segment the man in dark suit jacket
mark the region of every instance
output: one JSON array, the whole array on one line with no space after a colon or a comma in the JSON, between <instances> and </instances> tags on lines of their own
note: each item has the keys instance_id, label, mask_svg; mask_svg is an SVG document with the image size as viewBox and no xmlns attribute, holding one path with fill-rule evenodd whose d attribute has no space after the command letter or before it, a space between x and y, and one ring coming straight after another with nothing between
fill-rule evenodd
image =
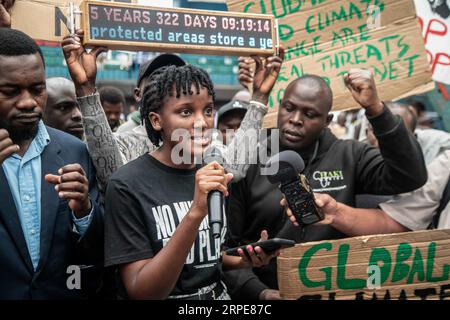
<instances>
[{"instance_id":1,"label":"man in dark suit jacket","mask_svg":"<svg viewBox=\"0 0 450 320\"><path fill-rule=\"evenodd\" d=\"M0 28L0 96L0 299L62 299L83 297L88 283L83 266L103 263L103 210L100 204L94 168L84 143L68 134L45 126L41 119L46 100L45 74L42 53L33 40L20 31Z\"/></svg>"}]
</instances>

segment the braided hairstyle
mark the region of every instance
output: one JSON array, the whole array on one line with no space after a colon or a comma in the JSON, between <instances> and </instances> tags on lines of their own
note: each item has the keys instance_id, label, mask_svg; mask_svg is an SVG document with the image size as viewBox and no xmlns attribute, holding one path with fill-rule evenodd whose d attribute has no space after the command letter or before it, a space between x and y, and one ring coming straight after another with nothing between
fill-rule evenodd
<instances>
[{"instance_id":1,"label":"braided hairstyle","mask_svg":"<svg viewBox=\"0 0 450 320\"><path fill-rule=\"evenodd\" d=\"M148 78L147 84L144 88L140 108L141 120L145 127L149 138L154 145L158 147L162 140L160 132L154 129L148 117L151 112L159 112L164 105L164 101L167 96L173 96L175 91L176 98L180 98L181 94L186 95L193 95L192 86L195 86L195 93L199 95L201 87L206 88L210 96L212 96L214 103L215 97L214 86L207 72L200 68L190 65L178 66L170 65L155 70Z\"/></svg>"}]
</instances>

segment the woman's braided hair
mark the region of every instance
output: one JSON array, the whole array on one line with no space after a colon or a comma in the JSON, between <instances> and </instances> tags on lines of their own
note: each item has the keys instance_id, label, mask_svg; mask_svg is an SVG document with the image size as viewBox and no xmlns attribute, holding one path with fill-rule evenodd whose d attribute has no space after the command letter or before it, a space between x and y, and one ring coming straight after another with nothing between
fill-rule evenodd
<instances>
[{"instance_id":1,"label":"woman's braided hair","mask_svg":"<svg viewBox=\"0 0 450 320\"><path fill-rule=\"evenodd\" d=\"M186 95L193 95L192 86L195 85L196 94L200 94L200 88L203 87L207 89L209 95L215 100L214 86L207 72L200 68L191 65L177 66L171 65L157 69L149 76L147 85L144 88L140 108L141 120L145 127L149 138L155 146L159 146L161 141L161 133L154 129L148 117L151 112L158 112L164 104L164 99L168 96L173 96L174 90L176 94L176 98L180 98L181 94Z\"/></svg>"}]
</instances>

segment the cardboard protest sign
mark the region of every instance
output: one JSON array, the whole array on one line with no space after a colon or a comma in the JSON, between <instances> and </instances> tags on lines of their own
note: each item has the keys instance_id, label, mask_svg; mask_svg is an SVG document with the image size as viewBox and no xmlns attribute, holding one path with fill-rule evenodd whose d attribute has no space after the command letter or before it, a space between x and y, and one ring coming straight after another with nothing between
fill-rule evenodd
<instances>
[{"instance_id":1,"label":"cardboard protest sign","mask_svg":"<svg viewBox=\"0 0 450 320\"><path fill-rule=\"evenodd\" d=\"M278 282L282 297L290 299L395 299L450 299L450 230L433 230L358 237L329 241L314 242L299 244L292 248L283 250L277 260L278 268Z\"/></svg>"},{"instance_id":2,"label":"cardboard protest sign","mask_svg":"<svg viewBox=\"0 0 450 320\"><path fill-rule=\"evenodd\" d=\"M81 4L82 12L82 27L85 32L84 43L88 45L103 45L113 49L136 50L151 50L168 52L172 51L177 52L200 53L204 54L269 55L273 54L275 50L275 44L274 17L270 15L234 13L200 10L162 8L128 4L108 3L97 1L86 1Z\"/></svg>"},{"instance_id":3,"label":"cardboard protest sign","mask_svg":"<svg viewBox=\"0 0 450 320\"><path fill-rule=\"evenodd\" d=\"M16 0L11 12L12 24L12 28L20 30L24 32L34 39L39 40L60 42L68 32L69 3L73 2L77 7L83 0L35 0L31 1L23 0ZM134 3L138 0L115 0L118 2Z\"/></svg>"},{"instance_id":4,"label":"cardboard protest sign","mask_svg":"<svg viewBox=\"0 0 450 320\"><path fill-rule=\"evenodd\" d=\"M342 76L351 68L371 68L374 72L380 98L384 100L394 99L409 94L413 89L417 93L432 89L431 76L419 25L412 0L339 0L281 1L227 0L228 10L235 11L262 13L272 13L278 18L281 44L287 49L286 58L277 82L270 99L270 109L264 123L265 127L275 127L278 102L283 95L286 87L293 79L305 74L316 74L322 76L331 86L334 96L333 110L340 110L358 107L345 86Z\"/></svg>"},{"instance_id":5,"label":"cardboard protest sign","mask_svg":"<svg viewBox=\"0 0 450 320\"><path fill-rule=\"evenodd\" d=\"M427 53L433 75L433 80L444 83L450 84L450 2L446 1L437 1L431 2L429 1L415 0L415 4L417 13L421 27Z\"/></svg>"}]
</instances>

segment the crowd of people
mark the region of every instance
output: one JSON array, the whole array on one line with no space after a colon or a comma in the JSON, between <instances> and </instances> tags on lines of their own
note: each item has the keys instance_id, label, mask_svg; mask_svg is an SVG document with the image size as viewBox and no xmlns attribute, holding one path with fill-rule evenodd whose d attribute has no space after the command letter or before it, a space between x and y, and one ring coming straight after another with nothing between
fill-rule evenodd
<instances>
[{"instance_id":1,"label":"crowd of people","mask_svg":"<svg viewBox=\"0 0 450 320\"><path fill-rule=\"evenodd\" d=\"M134 94L139 110L122 126L119 118L125 104L124 94L115 87L96 88L97 57L108 48L96 47L88 50L82 45L83 31L65 37L61 45L71 78L45 78L45 62L40 48L27 34L10 28L3 11L0 21L0 194L0 299L105 299L264 300L283 299L278 290L276 258L280 251L266 252L260 247L248 246L236 256L225 254L225 249L277 237L302 242L342 238L360 235L403 232L431 228L450 228L450 134L432 129L416 129L419 117L412 106L383 100L370 70L350 69L343 79L364 116L366 140L336 138L329 126L332 122L333 92L320 75L304 75L289 83L280 102L276 129L262 129L262 120L268 110L267 103L283 63L284 49L269 57L239 58L239 81L252 89L238 92L232 100L216 112L214 85L206 70L187 64L179 55L164 53L141 65ZM271 184L262 172L265 163L262 155L272 156L285 149L299 153L305 163L304 175L308 178L325 220L309 226L299 226L277 185ZM214 237L208 222L208 193L218 190L225 196L224 223L219 237ZM200 159L211 145L221 150L224 162L214 161L204 165ZM71 265L81 268L81 284L77 289L67 285Z\"/></svg>"}]
</instances>

